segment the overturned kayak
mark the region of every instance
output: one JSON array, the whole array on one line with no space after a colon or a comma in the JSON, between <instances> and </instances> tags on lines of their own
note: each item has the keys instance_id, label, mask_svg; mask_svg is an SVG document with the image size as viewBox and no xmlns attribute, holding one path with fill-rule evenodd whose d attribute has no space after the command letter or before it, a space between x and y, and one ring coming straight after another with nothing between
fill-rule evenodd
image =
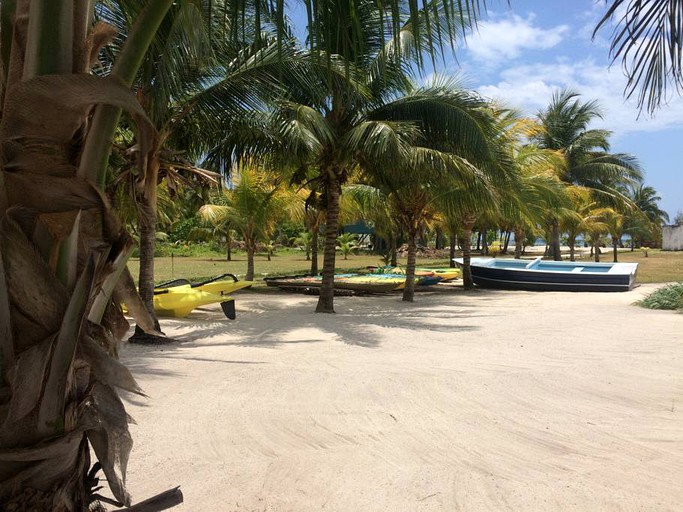
<instances>
[{"instance_id":1,"label":"overturned kayak","mask_svg":"<svg viewBox=\"0 0 683 512\"><path fill-rule=\"evenodd\" d=\"M435 268L417 267L415 270L416 281L419 278L439 278L437 279L424 279L422 283L424 285L434 284L436 282L447 282L461 277L462 271L458 268ZM405 275L406 271L405 267L394 267L389 266L385 267L368 267L374 274L381 275L386 274L397 275Z\"/></svg>"},{"instance_id":2,"label":"overturned kayak","mask_svg":"<svg viewBox=\"0 0 683 512\"><path fill-rule=\"evenodd\" d=\"M240 281L232 274L223 274L209 280L197 283L193 283L185 279L178 279L166 282L155 287L153 300L154 310L157 315L179 318L187 317L195 308L205 305L219 303L226 317L235 320L236 314L234 299L228 294L250 286L254 283L250 281Z\"/></svg>"},{"instance_id":3,"label":"overturned kayak","mask_svg":"<svg viewBox=\"0 0 683 512\"><path fill-rule=\"evenodd\" d=\"M406 278L404 274L337 274L334 279L334 289L339 290L347 290L359 293L386 293L404 289ZM289 289L294 291L319 288L322 286L322 276L287 276L283 277L265 278L264 280L268 286L278 287L284 289ZM416 285L425 286L438 283L441 279L433 274L422 276L416 276Z\"/></svg>"}]
</instances>

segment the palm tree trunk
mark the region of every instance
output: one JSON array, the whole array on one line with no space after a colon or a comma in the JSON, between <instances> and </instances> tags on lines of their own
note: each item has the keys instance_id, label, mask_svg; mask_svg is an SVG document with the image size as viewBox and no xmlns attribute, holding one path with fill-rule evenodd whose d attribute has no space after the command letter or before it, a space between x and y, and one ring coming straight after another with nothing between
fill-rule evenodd
<instances>
[{"instance_id":1,"label":"palm tree trunk","mask_svg":"<svg viewBox=\"0 0 683 512\"><path fill-rule=\"evenodd\" d=\"M554 261L561 261L562 259L561 254L560 237L559 222L557 218L553 218L551 225L551 245L550 249L552 257Z\"/></svg>"},{"instance_id":2,"label":"palm tree trunk","mask_svg":"<svg viewBox=\"0 0 683 512\"><path fill-rule=\"evenodd\" d=\"M504 246L502 252L503 254L507 254L511 237L511 230L510 232L509 230L505 232L504 237Z\"/></svg>"},{"instance_id":3,"label":"palm tree trunk","mask_svg":"<svg viewBox=\"0 0 683 512\"><path fill-rule=\"evenodd\" d=\"M450 238L449 242L450 244L449 259L449 266L450 268L454 268L456 267L456 263L454 261L456 254L457 235L454 232L450 234Z\"/></svg>"},{"instance_id":4,"label":"palm tree trunk","mask_svg":"<svg viewBox=\"0 0 683 512\"><path fill-rule=\"evenodd\" d=\"M409 232L408 247L406 274L406 281L402 298L403 301L413 302L415 290L415 271L417 247L416 243L417 229L410 228Z\"/></svg>"},{"instance_id":5,"label":"palm tree trunk","mask_svg":"<svg viewBox=\"0 0 683 512\"><path fill-rule=\"evenodd\" d=\"M326 224L323 259L322 281L320 291L320 295L315 312L328 313L334 313L334 280L336 249L336 241L339 223L341 188L338 171L334 168L326 169L326 191L327 197Z\"/></svg>"},{"instance_id":6,"label":"palm tree trunk","mask_svg":"<svg viewBox=\"0 0 683 512\"><path fill-rule=\"evenodd\" d=\"M390 266L395 267L397 266L397 234L394 232L392 232L390 240Z\"/></svg>"},{"instance_id":7,"label":"palm tree trunk","mask_svg":"<svg viewBox=\"0 0 683 512\"><path fill-rule=\"evenodd\" d=\"M318 266L318 250L319 226L315 225L312 231L311 243L310 252L311 265L310 272L311 275L316 275L319 273Z\"/></svg>"},{"instance_id":8,"label":"palm tree trunk","mask_svg":"<svg viewBox=\"0 0 683 512\"><path fill-rule=\"evenodd\" d=\"M130 446L126 414L116 387L139 391L127 369L113 360L126 323L111 301L111 290L124 271L129 239L121 230L107 231L116 224L105 206L85 198L68 200L65 196L82 185L99 183L97 169L86 176L60 173L61 188L54 188L56 170L77 167L81 161L85 120L59 103L69 96L70 73L86 73L86 31L90 29L93 13L91 4L78 0L64 1L34 0L16 3L17 15L7 19L14 1L1 2L3 54L10 49L3 45L12 39L13 75L27 79L44 75L61 75L62 86L53 81L50 100L24 97L22 106L40 103L41 112L33 115L31 131L11 117L11 109L3 109L3 148L11 140L17 147L9 154L4 154L0 174L0 355L1 433L0 438L0 509L5 510L50 510L64 512L89 510L92 489L88 477L91 464L91 448L102 464L109 485L117 500L129 505L130 498L121 479ZM158 24L149 19L150 8L161 22L172 1L150 2L139 16L142 26L128 35L137 41L140 52L131 51L128 39L121 53L143 56ZM13 207L48 216L62 229L67 228L66 238L57 243L45 226L26 235ZM88 135L106 141L106 147L96 155L107 162L115 121L109 134L89 127ZM11 177L25 181L23 194L12 194L4 182ZM43 155L51 154L50 162L36 160L35 141L41 141ZM7 107L16 92L3 88ZM53 250L59 254L57 269L50 257ZM114 258L122 264L117 272L112 271ZM140 32L149 35L147 43L140 43ZM55 194L42 194L48 189Z\"/></svg>"},{"instance_id":9,"label":"palm tree trunk","mask_svg":"<svg viewBox=\"0 0 683 512\"><path fill-rule=\"evenodd\" d=\"M245 280L249 281L253 281L254 277L254 257L256 248L255 246L255 242L247 241L246 245L247 257L247 272L245 278Z\"/></svg>"},{"instance_id":10,"label":"palm tree trunk","mask_svg":"<svg viewBox=\"0 0 683 512\"><path fill-rule=\"evenodd\" d=\"M466 222L463 231L462 252L463 250L463 267L462 271L463 285L466 290L474 289L470 263L471 263L471 240L473 223Z\"/></svg>"},{"instance_id":11,"label":"palm tree trunk","mask_svg":"<svg viewBox=\"0 0 683 512\"><path fill-rule=\"evenodd\" d=\"M576 238L575 236L571 236L568 240L569 247L570 251L570 261L572 262L576 261L575 258L575 248Z\"/></svg>"},{"instance_id":12,"label":"palm tree trunk","mask_svg":"<svg viewBox=\"0 0 683 512\"><path fill-rule=\"evenodd\" d=\"M600 242L600 237L596 235L594 242L594 261L599 263L600 259L600 246L599 248Z\"/></svg>"},{"instance_id":13,"label":"palm tree trunk","mask_svg":"<svg viewBox=\"0 0 683 512\"><path fill-rule=\"evenodd\" d=\"M618 262L618 246L619 240L616 236L612 238L613 244L613 262L616 263Z\"/></svg>"},{"instance_id":14,"label":"palm tree trunk","mask_svg":"<svg viewBox=\"0 0 683 512\"><path fill-rule=\"evenodd\" d=\"M157 216L157 180L159 168L158 158L151 158L147 168L144 189L138 200L138 228L140 240L140 262L138 284L140 298L153 319L156 330L160 330L159 322L154 311L153 303L155 282L154 275L154 262ZM134 341L148 336L143 330L136 326L135 334L132 339Z\"/></svg>"},{"instance_id":15,"label":"palm tree trunk","mask_svg":"<svg viewBox=\"0 0 683 512\"><path fill-rule=\"evenodd\" d=\"M488 231L485 227L480 233L481 237L481 251L483 255L488 255L489 251L488 250L488 243L487 239Z\"/></svg>"},{"instance_id":16,"label":"palm tree trunk","mask_svg":"<svg viewBox=\"0 0 683 512\"><path fill-rule=\"evenodd\" d=\"M514 230L515 242L515 254L514 259L521 259L523 247L524 232L521 228L517 228Z\"/></svg>"},{"instance_id":17,"label":"palm tree trunk","mask_svg":"<svg viewBox=\"0 0 683 512\"><path fill-rule=\"evenodd\" d=\"M435 231L435 250L439 250L443 249L443 231L442 229L437 227Z\"/></svg>"},{"instance_id":18,"label":"palm tree trunk","mask_svg":"<svg viewBox=\"0 0 683 512\"><path fill-rule=\"evenodd\" d=\"M226 260L228 261L232 261L232 237L229 229L226 235L226 249L227 247L226 256Z\"/></svg>"}]
</instances>

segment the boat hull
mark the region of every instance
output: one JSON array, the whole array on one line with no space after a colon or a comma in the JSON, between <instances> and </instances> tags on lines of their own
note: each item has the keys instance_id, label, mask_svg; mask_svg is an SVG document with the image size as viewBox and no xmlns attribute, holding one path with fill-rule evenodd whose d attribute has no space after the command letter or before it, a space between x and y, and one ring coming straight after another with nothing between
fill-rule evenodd
<instances>
[{"instance_id":1,"label":"boat hull","mask_svg":"<svg viewBox=\"0 0 683 512\"><path fill-rule=\"evenodd\" d=\"M563 263L554 262L546 264L556 269L544 271L541 264L534 268L498 268L489 266L489 259L481 263L473 261L471 266L472 277L475 284L484 288L510 289L536 291L565 291L578 292L582 291L597 292L618 292L629 291L635 286L636 270L637 266L631 266L621 265L626 269L622 272L612 270L606 265L592 267L588 264L566 264L567 271L562 270Z\"/></svg>"}]
</instances>

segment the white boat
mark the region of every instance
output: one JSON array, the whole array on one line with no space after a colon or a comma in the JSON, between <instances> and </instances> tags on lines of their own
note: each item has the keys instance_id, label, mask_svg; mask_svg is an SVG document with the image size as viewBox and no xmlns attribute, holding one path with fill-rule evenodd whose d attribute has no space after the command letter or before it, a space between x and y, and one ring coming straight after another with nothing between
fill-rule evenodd
<instances>
[{"instance_id":1,"label":"white boat","mask_svg":"<svg viewBox=\"0 0 683 512\"><path fill-rule=\"evenodd\" d=\"M501 258L471 258L470 265L474 283L481 287L547 291L627 291L633 288L636 282L637 263L608 263L552 261L543 261L540 257L533 260L528 260ZM463 258L453 259L459 267L463 266Z\"/></svg>"}]
</instances>

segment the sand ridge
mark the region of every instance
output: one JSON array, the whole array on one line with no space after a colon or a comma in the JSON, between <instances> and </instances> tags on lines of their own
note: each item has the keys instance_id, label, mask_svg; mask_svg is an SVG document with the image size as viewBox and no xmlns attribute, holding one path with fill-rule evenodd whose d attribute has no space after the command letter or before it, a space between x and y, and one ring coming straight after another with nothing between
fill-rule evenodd
<instances>
[{"instance_id":1,"label":"sand ridge","mask_svg":"<svg viewBox=\"0 0 683 512\"><path fill-rule=\"evenodd\" d=\"M314 314L315 297L281 294L240 293L237 297L238 319L225 322L218 307L201 310L188 319L162 321L165 331L187 341L170 347L124 346L122 357L150 398L129 400L128 409L139 425L131 427L135 443L127 480L136 500L181 484L186 504L173 510L274 511L637 510L679 510L683 499L683 339L683 315L633 307L632 302L654 288L651 284L627 293L545 293L451 289L417 295L415 304L402 303L399 296L336 298L337 315Z\"/></svg>"}]
</instances>

